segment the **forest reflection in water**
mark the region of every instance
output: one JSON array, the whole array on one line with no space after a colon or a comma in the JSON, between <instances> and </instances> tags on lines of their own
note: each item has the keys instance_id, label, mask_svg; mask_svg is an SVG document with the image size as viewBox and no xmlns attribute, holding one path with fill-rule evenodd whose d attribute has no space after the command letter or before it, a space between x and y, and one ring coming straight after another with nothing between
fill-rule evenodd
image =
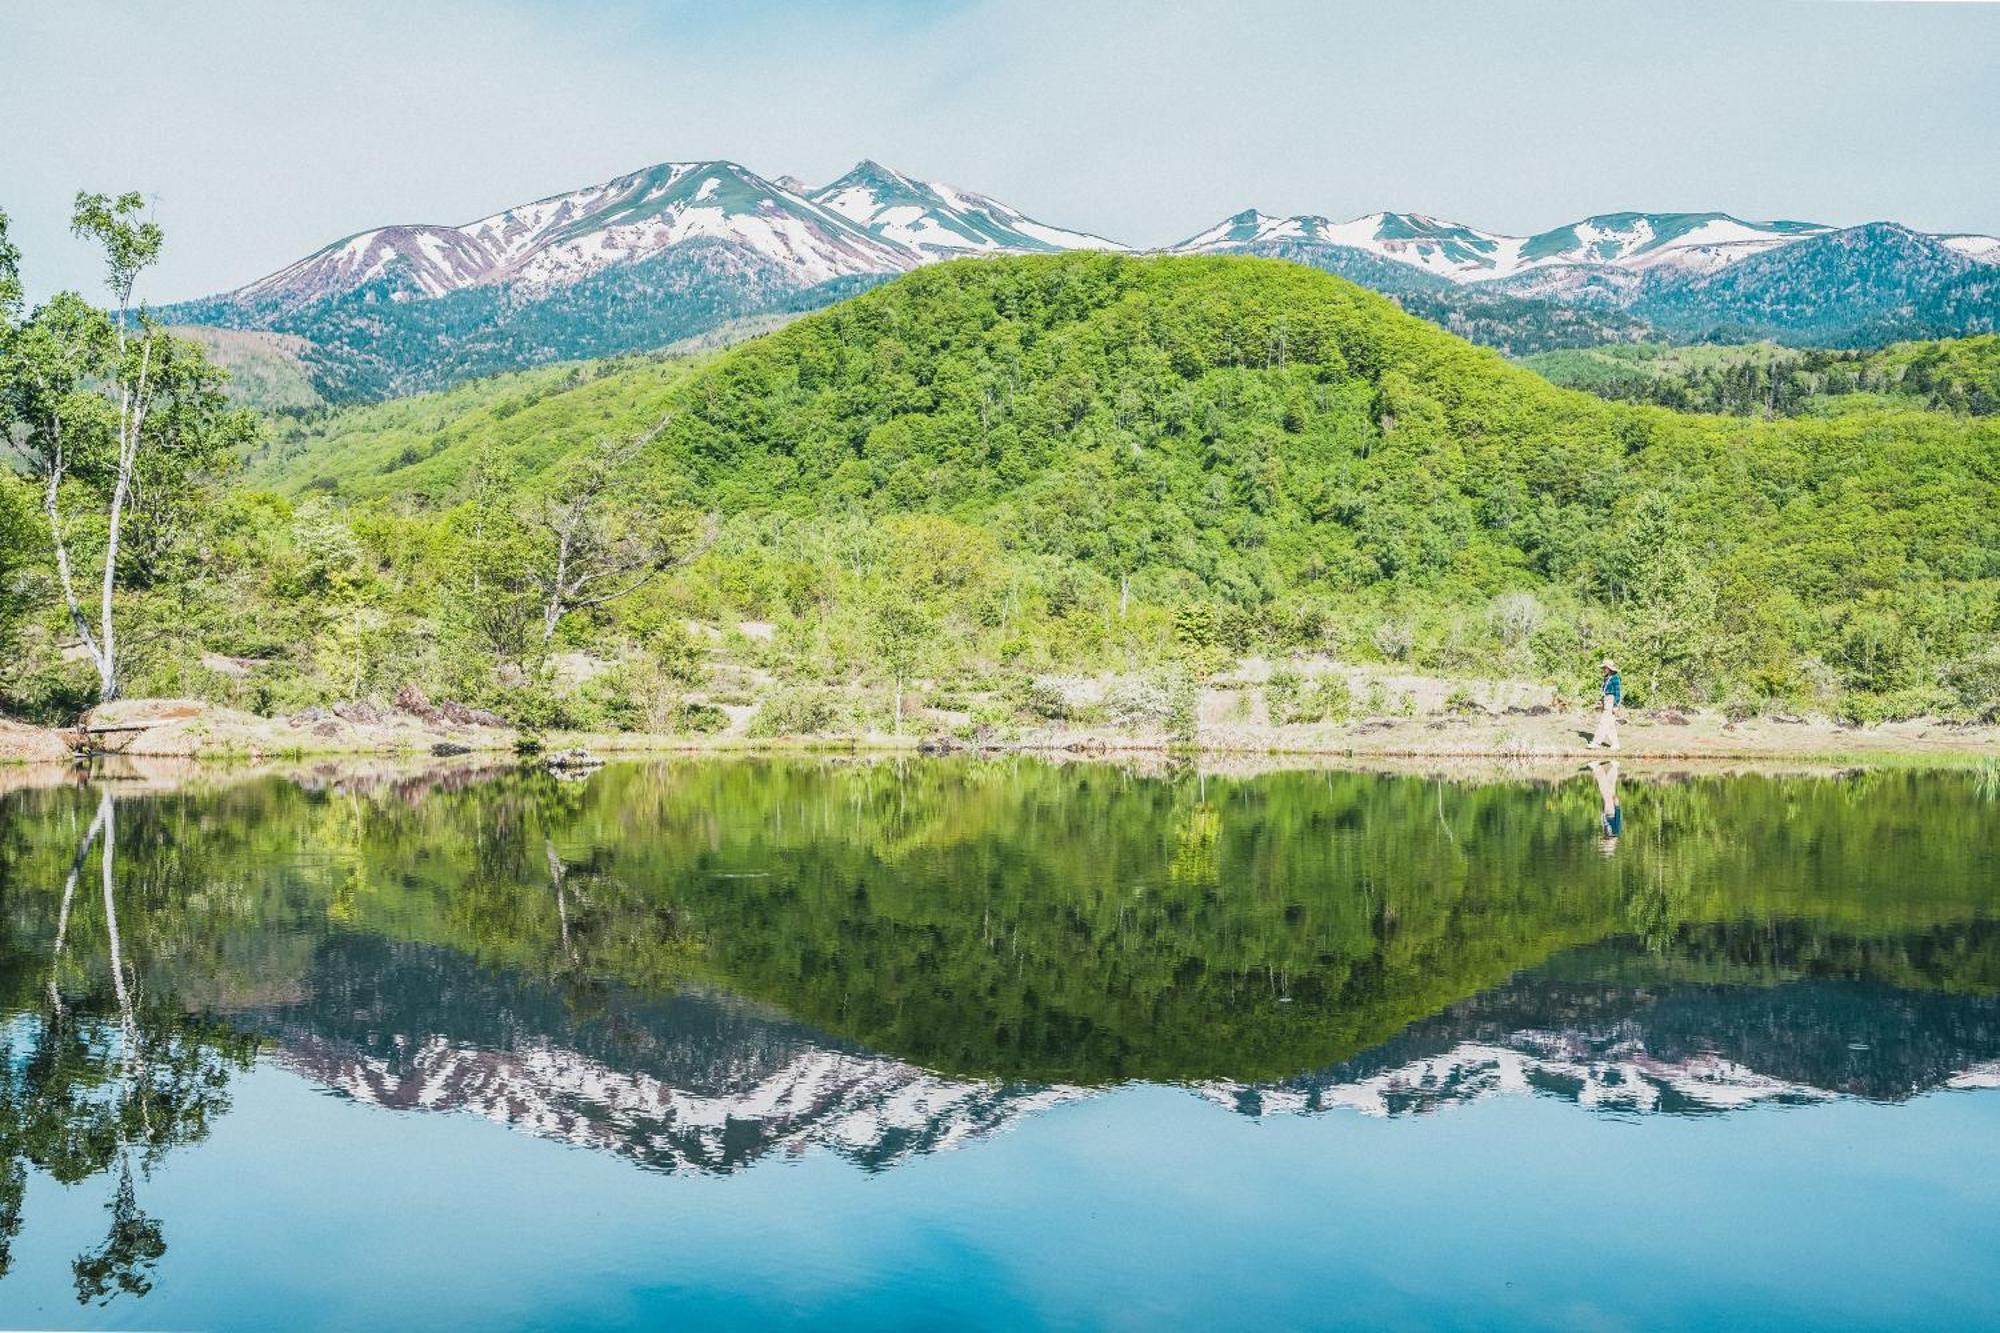
<instances>
[{"instance_id":1,"label":"forest reflection in water","mask_svg":"<svg viewBox=\"0 0 2000 1333\"><path fill-rule=\"evenodd\" d=\"M2000 1084L2000 943L1992 803L1969 773L1657 778L1601 763L1564 781L1453 782L1415 776L1300 771L1233 780L1010 760L859 764L790 759L617 765L575 785L530 771L372 781L255 779L135 793L110 782L12 793L0 805L1 1274L32 1172L104 1191L106 1239L72 1264L79 1302L147 1291L168 1235L144 1205L148 1170L228 1114L230 1080L260 1057L353 1099L394 1108L468 1111L660 1170L731 1171L780 1151L825 1150L874 1171L1002 1129L1043 1108L1134 1079L1176 1084L1235 1112L1408 1114L1511 1091L1623 1114L1696 1113L1854 1097L1894 1102L1934 1089Z\"/></svg>"}]
</instances>

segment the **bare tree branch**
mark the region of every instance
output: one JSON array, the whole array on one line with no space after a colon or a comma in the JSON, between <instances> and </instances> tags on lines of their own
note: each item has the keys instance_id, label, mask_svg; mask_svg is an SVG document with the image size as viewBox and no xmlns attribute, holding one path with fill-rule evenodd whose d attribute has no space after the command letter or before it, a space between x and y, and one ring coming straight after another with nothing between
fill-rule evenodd
<instances>
[{"instance_id":1,"label":"bare tree branch","mask_svg":"<svg viewBox=\"0 0 2000 1333\"><path fill-rule=\"evenodd\" d=\"M574 611L602 605L634 593L662 573L698 558L716 542L718 517L706 514L694 543L676 551L656 514L643 505L638 513L619 514L612 503L632 462L673 420L669 415L637 439L603 441L570 477L563 491L544 502L536 523L549 537L549 564L533 575L543 608L542 644L552 642L565 616Z\"/></svg>"}]
</instances>

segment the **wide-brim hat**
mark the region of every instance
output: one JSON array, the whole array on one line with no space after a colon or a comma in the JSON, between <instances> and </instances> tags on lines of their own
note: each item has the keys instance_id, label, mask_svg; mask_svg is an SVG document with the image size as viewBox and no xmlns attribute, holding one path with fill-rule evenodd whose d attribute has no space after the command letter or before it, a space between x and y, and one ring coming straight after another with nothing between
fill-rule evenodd
<instances>
[{"instance_id":1,"label":"wide-brim hat","mask_svg":"<svg viewBox=\"0 0 2000 1333\"><path fill-rule=\"evenodd\" d=\"M1601 669L1615 672L1617 669L1615 664L1612 660L1607 658L1601 662Z\"/></svg>"}]
</instances>

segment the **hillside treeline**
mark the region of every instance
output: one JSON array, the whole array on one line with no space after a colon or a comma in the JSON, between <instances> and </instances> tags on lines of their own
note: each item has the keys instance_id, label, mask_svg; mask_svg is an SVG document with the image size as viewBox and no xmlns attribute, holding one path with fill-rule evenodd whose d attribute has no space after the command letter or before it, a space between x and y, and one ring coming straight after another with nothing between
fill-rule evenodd
<instances>
[{"instance_id":1,"label":"hillside treeline","mask_svg":"<svg viewBox=\"0 0 2000 1333\"><path fill-rule=\"evenodd\" d=\"M1200 678L1244 654L1318 653L1439 673L1531 676L1587 692L1600 656L1618 656L1634 701L1836 711L1857 717L1990 714L2000 688L2000 420L1866 393L1790 418L1752 421L1619 404L1558 388L1331 275L1258 258L1140 259L1084 254L959 262L930 267L701 362L632 360L535 371L275 428L236 475L210 475L169 560L127 590L134 691L207 694L270 712L419 686L546 725L713 727L716 703L760 704L774 729L885 723L894 699L1032 708L1036 673L1109 669L1172 682ZM10 479L4 504L17 589L9 707L46 716L87 699L39 583L34 494ZM564 595L564 561L602 576Z\"/></svg>"}]
</instances>

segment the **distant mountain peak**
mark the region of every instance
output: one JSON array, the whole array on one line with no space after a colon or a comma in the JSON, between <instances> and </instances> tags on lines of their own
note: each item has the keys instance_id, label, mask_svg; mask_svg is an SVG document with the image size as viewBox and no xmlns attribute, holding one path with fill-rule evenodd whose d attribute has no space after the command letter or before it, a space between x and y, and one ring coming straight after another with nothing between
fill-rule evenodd
<instances>
[{"instance_id":1,"label":"distant mountain peak","mask_svg":"<svg viewBox=\"0 0 2000 1333\"><path fill-rule=\"evenodd\" d=\"M751 318L818 307L911 268L956 257L1127 248L1098 234L1046 224L999 200L862 159L838 178L816 188L793 176L767 178L730 159L671 160L455 225L403 223L352 234L238 290L173 308L178 321L302 336L322 387L332 397L366 396L452 382L475 373L660 346ZM1409 310L1475 340L1516 353L1635 337L1760 336L1839 343L1990 331L2000 238L1971 234L1933 236L1890 221L1843 229L1795 219L1749 221L1727 212L1604 212L1528 236L1488 231L1422 211L1373 211L1341 222L1313 212L1283 216L1245 208L1162 252L1270 255L1327 269L1388 294Z\"/></svg>"},{"instance_id":2,"label":"distant mountain peak","mask_svg":"<svg viewBox=\"0 0 2000 1333\"><path fill-rule=\"evenodd\" d=\"M382 283L393 300L435 298L461 289L502 284L536 290L565 285L607 268L646 260L691 241L714 242L780 268L802 287L852 274L901 271L917 261L821 207L730 160L658 163L603 183L536 200L458 226L422 225L384 227L347 237L230 295L235 301L296 307Z\"/></svg>"},{"instance_id":3,"label":"distant mountain peak","mask_svg":"<svg viewBox=\"0 0 2000 1333\"><path fill-rule=\"evenodd\" d=\"M1506 280L1541 271L1573 269L1621 269L1638 274L1656 268L1707 274L1768 250L1840 230L1825 224L1788 219L1749 221L1724 212L1614 212L1599 214L1528 236L1489 232L1423 212L1376 211L1337 224L1320 215L1274 216L1248 208L1168 249L1175 252L1244 249L1290 241L1350 247L1461 283ZM1973 258L2000 254L2000 241L1987 246L1985 237L1957 238L1954 248Z\"/></svg>"},{"instance_id":4,"label":"distant mountain peak","mask_svg":"<svg viewBox=\"0 0 2000 1333\"><path fill-rule=\"evenodd\" d=\"M854 165L843 179L851 178L912 186L921 184L871 158L863 158Z\"/></svg>"},{"instance_id":5,"label":"distant mountain peak","mask_svg":"<svg viewBox=\"0 0 2000 1333\"><path fill-rule=\"evenodd\" d=\"M641 262L692 241L716 244L789 275L794 286L807 287L845 277L893 273L951 255L1125 247L1091 234L1049 226L989 197L914 178L866 158L837 181L816 191L793 176L768 179L729 159L660 162L605 182L523 203L461 225L413 224L386 226L346 237L221 299L288 308L379 286L391 301L423 300L472 287L504 285L536 290L564 286L610 267Z\"/></svg>"},{"instance_id":6,"label":"distant mountain peak","mask_svg":"<svg viewBox=\"0 0 2000 1333\"><path fill-rule=\"evenodd\" d=\"M1035 252L1080 249L1121 250L1127 248L1098 235L1050 226L992 198L938 182L920 180L865 158L842 176L808 196L883 241L904 248L925 259L971 254Z\"/></svg>"}]
</instances>

